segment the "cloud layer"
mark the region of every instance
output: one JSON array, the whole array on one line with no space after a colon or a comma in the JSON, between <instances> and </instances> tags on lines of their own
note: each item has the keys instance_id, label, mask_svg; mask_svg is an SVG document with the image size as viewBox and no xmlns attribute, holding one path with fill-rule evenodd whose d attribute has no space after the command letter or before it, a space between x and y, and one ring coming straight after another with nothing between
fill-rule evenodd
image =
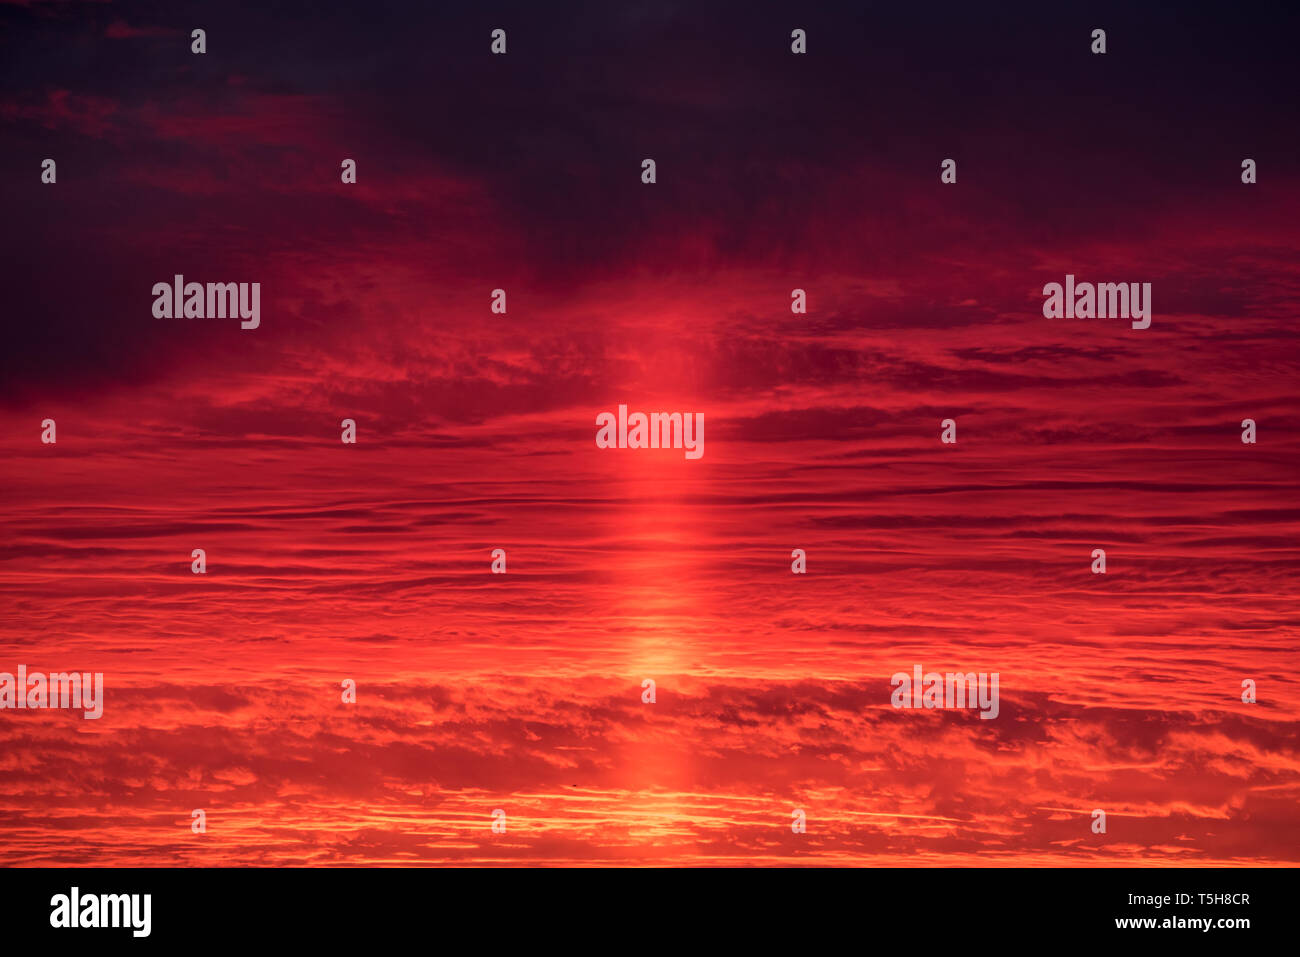
<instances>
[{"instance_id":1,"label":"cloud layer","mask_svg":"<svg viewBox=\"0 0 1300 957\"><path fill-rule=\"evenodd\" d=\"M10 306L0 380L0 670L104 671L104 719L47 711L0 713L0 864L801 863L1297 863L1300 473L1296 127L1285 114L1296 65L1276 17L1106 15L1112 53L1087 54L1088 26L1047 11L911 14L681 6L631 13L508 6L496 18L378 3L364 20L312 7L189 12L161 2L0 7L3 236ZM1001 716L893 710L888 677L912 667L1001 673ZM596 449L594 416L618 406L705 414L705 456ZM151 286L180 272L193 281L260 281L263 324L153 318ZM1070 272L1085 280L1152 282L1154 322L1043 319L1041 288ZM809 30L809 56L788 53L791 26ZM508 56L486 53L494 26L509 28ZM958 158L958 184L939 184L939 161ZM208 29L208 54L189 53L191 27ZM1260 162L1259 184L1239 183L1244 156ZM42 158L58 159L58 184L39 183ZM339 183L342 158L357 159L358 184ZM488 573L495 547L507 549L509 574ZM341 419L357 420L358 445L339 442ZM507 289L507 315L489 312L491 289ZM207 550L208 574L190 574L191 549ZM807 551L808 575L790 574L791 549ZM207 810L208 834L190 834L191 809ZM808 291L808 315L790 313L793 288ZM958 421L958 444L938 442L944 418ZM45 417L58 421L58 445L39 442ZM645 156L659 162L655 186L639 182ZM1090 573L1092 549L1107 550L1108 574ZM1258 422L1258 444L1239 441L1244 417ZM339 701L344 677L358 681L356 705ZM1090 832L1092 809L1108 811L1108 833ZM1259 703L1240 702L1244 678L1258 681ZM490 833L493 809L508 812L507 835ZM808 833L790 833L793 809L806 810ZM641 703L642 679L658 682L657 703Z\"/></svg>"}]
</instances>

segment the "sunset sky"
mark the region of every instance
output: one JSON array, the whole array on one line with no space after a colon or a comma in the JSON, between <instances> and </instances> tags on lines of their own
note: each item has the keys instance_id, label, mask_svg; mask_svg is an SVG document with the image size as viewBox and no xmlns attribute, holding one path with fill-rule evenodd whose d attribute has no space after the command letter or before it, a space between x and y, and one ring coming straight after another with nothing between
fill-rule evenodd
<instances>
[{"instance_id":1,"label":"sunset sky","mask_svg":"<svg viewBox=\"0 0 1300 957\"><path fill-rule=\"evenodd\" d=\"M1137 13L1128 2L1065 12L1058 5L542 4L97 3L0 1L0 238L6 290L0 363L0 671L103 671L104 718L60 710L0 711L0 865L812 864L899 865L1297 864L1300 860L1300 332L1300 138L1294 4ZM595 415L618 408L704 413L705 455L596 448ZM1152 283L1153 322L1043 318L1043 286L1070 273L1082 281ZM894 710L889 676L926 670L1000 673L1001 712ZM261 282L261 323L153 317L151 287L180 273L189 282ZM507 55L488 52L493 28L508 31ZM807 30L808 54L790 53L791 29ZM489 573L493 548L507 550L508 574ZM340 443L341 419L356 419L358 444ZM942 159L958 161L957 184L939 183ZM957 445L939 443L944 418L957 420ZM357 184L339 182L343 158L357 160ZM808 314L791 314L793 288L807 290ZM41 444L42 419L57 420L57 445ZM507 314L489 311L492 289L507 290ZM207 575L191 574L192 549L206 549ZM189 52L193 28L207 30L207 53ZM1088 51L1096 27L1107 29L1108 53ZM1257 421L1258 444L1241 443L1242 419ZM807 575L790 573L794 548L807 551ZM1106 549L1107 575L1091 573L1093 548ZM57 184L39 181L45 157L57 160ZM1107 811L1107 834L1091 833L1092 809Z\"/></svg>"}]
</instances>

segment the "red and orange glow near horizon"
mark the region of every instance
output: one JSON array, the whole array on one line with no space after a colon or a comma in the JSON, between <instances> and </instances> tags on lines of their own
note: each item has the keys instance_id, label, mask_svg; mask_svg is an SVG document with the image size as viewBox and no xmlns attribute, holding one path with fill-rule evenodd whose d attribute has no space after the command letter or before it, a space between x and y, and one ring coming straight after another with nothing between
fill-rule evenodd
<instances>
[{"instance_id":1,"label":"red and orange glow near horizon","mask_svg":"<svg viewBox=\"0 0 1300 957\"><path fill-rule=\"evenodd\" d=\"M524 8L508 62L484 64L476 20L463 51L442 30L321 17L273 64L242 48L193 58L167 5L107 5L100 13L9 7L2 174L10 338L0 375L0 671L103 671L103 719L57 710L0 712L0 865L831 864L944 865L1289 864L1300 862L1300 658L1297 651L1300 154L1265 89L1239 109L1230 62L1210 64L1184 88L1117 58L1107 79L1087 79L1092 63L1024 45L1014 67L1049 77L1032 88L943 50L945 69L988 70L977 93L925 79L893 91L888 62L860 64L831 13L821 13L817 62L788 63L778 16L771 64L759 62L760 30L733 31L731 54L684 9L666 24L599 20L600 52L578 56ZM152 317L150 287L174 276L262 283L262 325ZM892 709L889 678L912 668L1000 673L1001 715ZM1041 288L1069 272L1087 280L1152 282L1154 322L1043 319ZM594 416L618 406L705 414L705 452L598 450ZM266 36L274 12L209 15L211 36ZM1186 112L1201 123L1175 164L1164 126ZM1060 139L1070 114L1114 134ZM1267 178L1242 186L1240 155L1256 155ZM939 186L938 162L959 156L959 184ZM59 157L58 186L39 184L39 159ZM341 158L357 158L358 185L339 184ZM640 184L641 157L657 157L659 182ZM958 421L958 445L940 445L940 420ZM1045 18L1016 28L1040 38L1060 28ZM808 315L790 314L792 288L808 290ZM384 70L360 53L397 43ZM506 549L508 574L489 574L491 549ZM339 443L341 419L357 420L358 444ZM190 574L191 549L206 549L207 575ZM413 36L432 37L439 56L420 59ZM507 315L488 311L496 287L508 290ZM1240 442L1242 418L1258 422L1258 444ZM57 420L57 446L39 442L45 417ZM790 574L793 548L807 551L807 575ZM1090 832L1092 809L1107 810L1107 834ZM1258 703L1240 702L1242 679L1258 682ZM1089 572L1096 547L1107 550L1107 575ZM190 833L193 808L206 810L207 834ZM340 702L342 679L357 681L356 705ZM507 810L507 834L490 832L493 809ZM791 834L792 809L807 812L807 834ZM894 44L926 35L895 23Z\"/></svg>"}]
</instances>

